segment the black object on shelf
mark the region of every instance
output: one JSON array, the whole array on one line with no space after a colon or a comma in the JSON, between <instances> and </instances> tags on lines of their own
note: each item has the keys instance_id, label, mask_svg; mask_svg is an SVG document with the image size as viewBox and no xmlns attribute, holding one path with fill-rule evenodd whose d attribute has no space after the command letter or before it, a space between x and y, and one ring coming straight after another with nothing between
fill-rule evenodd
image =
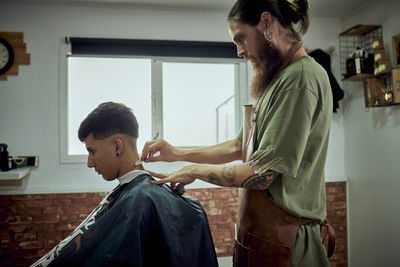
<instances>
[{"instance_id":1,"label":"black object on shelf","mask_svg":"<svg viewBox=\"0 0 400 267\"><path fill-rule=\"evenodd\" d=\"M374 58L372 54L368 54L368 58L362 57L355 57L346 59L346 74L344 74L345 79L346 78L359 74L373 74L374 72Z\"/></svg>"},{"instance_id":2,"label":"black object on shelf","mask_svg":"<svg viewBox=\"0 0 400 267\"><path fill-rule=\"evenodd\" d=\"M7 150L8 145L3 143L1 144L0 145L0 167L1 171L9 171L9 154Z\"/></svg>"}]
</instances>

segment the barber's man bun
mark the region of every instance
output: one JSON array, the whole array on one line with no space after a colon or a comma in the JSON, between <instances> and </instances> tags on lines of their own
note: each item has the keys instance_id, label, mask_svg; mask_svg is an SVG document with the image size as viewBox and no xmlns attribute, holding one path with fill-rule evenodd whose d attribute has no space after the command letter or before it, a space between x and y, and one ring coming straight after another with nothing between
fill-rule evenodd
<instances>
[{"instance_id":1,"label":"barber's man bun","mask_svg":"<svg viewBox=\"0 0 400 267\"><path fill-rule=\"evenodd\" d=\"M308 0L237 0L228 15L228 20L234 20L254 26L259 23L261 14L266 11L276 18L283 27L291 29L296 39L300 40L300 36L307 32L309 25L309 9Z\"/></svg>"},{"instance_id":2,"label":"barber's man bun","mask_svg":"<svg viewBox=\"0 0 400 267\"><path fill-rule=\"evenodd\" d=\"M306 0L278 0L279 3L281 3L281 11L287 11L285 12L281 12L287 20L286 25L289 26L294 25L292 24L297 24L297 29L298 33L302 34L302 35L307 32L309 25L309 16L308 12L309 8L308 1Z\"/></svg>"}]
</instances>

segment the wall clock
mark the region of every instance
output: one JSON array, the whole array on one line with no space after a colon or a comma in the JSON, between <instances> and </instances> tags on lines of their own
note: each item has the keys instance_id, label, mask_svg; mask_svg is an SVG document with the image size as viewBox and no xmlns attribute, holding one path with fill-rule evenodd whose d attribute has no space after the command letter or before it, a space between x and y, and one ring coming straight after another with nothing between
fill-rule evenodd
<instances>
[{"instance_id":1,"label":"wall clock","mask_svg":"<svg viewBox=\"0 0 400 267\"><path fill-rule=\"evenodd\" d=\"M7 80L7 76L12 75L18 75L19 71L19 65L24 64L30 64L30 55L26 51L26 45L23 39L23 32L0 32L0 80Z\"/></svg>"},{"instance_id":2,"label":"wall clock","mask_svg":"<svg viewBox=\"0 0 400 267\"><path fill-rule=\"evenodd\" d=\"M0 38L0 75L8 71L11 67L14 61L14 53L13 49L9 43L8 42L8 41L1 37Z\"/></svg>"}]
</instances>

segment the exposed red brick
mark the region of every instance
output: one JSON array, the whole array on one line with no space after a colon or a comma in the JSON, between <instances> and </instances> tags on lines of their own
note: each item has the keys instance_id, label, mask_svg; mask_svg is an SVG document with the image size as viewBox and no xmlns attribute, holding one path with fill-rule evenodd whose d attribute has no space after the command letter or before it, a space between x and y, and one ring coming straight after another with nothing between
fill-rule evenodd
<instances>
[{"instance_id":1,"label":"exposed red brick","mask_svg":"<svg viewBox=\"0 0 400 267\"><path fill-rule=\"evenodd\" d=\"M27 262L28 262L28 260L22 259L17 259L19 260L15 260L13 263L13 267L24 267L29 266Z\"/></svg>"},{"instance_id":2,"label":"exposed red brick","mask_svg":"<svg viewBox=\"0 0 400 267\"><path fill-rule=\"evenodd\" d=\"M5 231L0 231L0 240L8 240L10 237L10 233Z\"/></svg>"},{"instance_id":3,"label":"exposed red brick","mask_svg":"<svg viewBox=\"0 0 400 267\"><path fill-rule=\"evenodd\" d=\"M212 232L213 236L218 237L219 237L223 240L227 239L226 238L226 237L230 237L232 233L232 231L228 229L226 230L217 230Z\"/></svg>"},{"instance_id":4,"label":"exposed red brick","mask_svg":"<svg viewBox=\"0 0 400 267\"><path fill-rule=\"evenodd\" d=\"M346 240L343 238L336 238L336 245L345 245L346 244Z\"/></svg>"},{"instance_id":5,"label":"exposed red brick","mask_svg":"<svg viewBox=\"0 0 400 267\"><path fill-rule=\"evenodd\" d=\"M54 207L55 206L59 206L64 207L70 205L71 205L72 202L71 199L55 199L52 202Z\"/></svg>"},{"instance_id":6,"label":"exposed red brick","mask_svg":"<svg viewBox=\"0 0 400 267\"><path fill-rule=\"evenodd\" d=\"M23 232L27 229L28 225L27 224L23 225L21 224L17 224L19 225L10 225L6 228L10 234L11 231L12 233Z\"/></svg>"},{"instance_id":7,"label":"exposed red brick","mask_svg":"<svg viewBox=\"0 0 400 267\"><path fill-rule=\"evenodd\" d=\"M209 218L209 222L212 223L217 223L215 224L222 223L226 223L231 222L231 218L229 216L223 215L216 215L212 216L207 217Z\"/></svg>"},{"instance_id":8,"label":"exposed red brick","mask_svg":"<svg viewBox=\"0 0 400 267\"><path fill-rule=\"evenodd\" d=\"M58 194L56 195L56 199L84 199L87 195L87 193L65 193L63 194Z\"/></svg>"},{"instance_id":9,"label":"exposed red brick","mask_svg":"<svg viewBox=\"0 0 400 267\"><path fill-rule=\"evenodd\" d=\"M37 234L38 240L61 240L61 232L38 232Z\"/></svg>"},{"instance_id":10,"label":"exposed red brick","mask_svg":"<svg viewBox=\"0 0 400 267\"><path fill-rule=\"evenodd\" d=\"M53 200L57 198L57 194L40 194L42 200L43 199L49 199Z\"/></svg>"},{"instance_id":11,"label":"exposed red brick","mask_svg":"<svg viewBox=\"0 0 400 267\"><path fill-rule=\"evenodd\" d=\"M6 216L11 214L15 214L13 212L13 207L8 206L6 207L0 207L0 215L2 216Z\"/></svg>"},{"instance_id":12,"label":"exposed red brick","mask_svg":"<svg viewBox=\"0 0 400 267\"><path fill-rule=\"evenodd\" d=\"M0 258L2 258L6 256L6 249L0 249Z\"/></svg>"},{"instance_id":13,"label":"exposed red brick","mask_svg":"<svg viewBox=\"0 0 400 267\"><path fill-rule=\"evenodd\" d=\"M222 213L222 212L221 208L216 207L212 207L214 208L208 209L207 215L208 213L208 217L209 216L221 215Z\"/></svg>"},{"instance_id":14,"label":"exposed red brick","mask_svg":"<svg viewBox=\"0 0 400 267\"><path fill-rule=\"evenodd\" d=\"M47 207L52 205L52 200L46 199L36 199L34 200L30 200L25 202L25 206L28 207Z\"/></svg>"},{"instance_id":15,"label":"exposed red brick","mask_svg":"<svg viewBox=\"0 0 400 267\"><path fill-rule=\"evenodd\" d=\"M63 231L62 234L62 240L69 236L72 232L73 231Z\"/></svg>"},{"instance_id":16,"label":"exposed red brick","mask_svg":"<svg viewBox=\"0 0 400 267\"><path fill-rule=\"evenodd\" d=\"M6 256L1 256L0 267L5 267L14 266L14 264L15 260L8 259Z\"/></svg>"},{"instance_id":17,"label":"exposed red brick","mask_svg":"<svg viewBox=\"0 0 400 267\"><path fill-rule=\"evenodd\" d=\"M39 215L43 214L43 208L39 207L12 207L11 211L13 215L14 214L18 214L31 215Z\"/></svg>"},{"instance_id":18,"label":"exposed red brick","mask_svg":"<svg viewBox=\"0 0 400 267\"><path fill-rule=\"evenodd\" d=\"M37 232L41 232L45 231L50 232L57 230L55 228L56 224L52 223L43 223L37 224L36 223L29 225L27 228L28 231Z\"/></svg>"},{"instance_id":19,"label":"exposed red brick","mask_svg":"<svg viewBox=\"0 0 400 267\"><path fill-rule=\"evenodd\" d=\"M11 207L25 207L26 201L18 200L12 200L11 198L8 202L8 206Z\"/></svg>"},{"instance_id":20,"label":"exposed red brick","mask_svg":"<svg viewBox=\"0 0 400 267\"><path fill-rule=\"evenodd\" d=\"M347 212L345 208L344 208L340 210L336 210L335 213L335 217L341 220L342 221L346 219L346 216Z\"/></svg>"},{"instance_id":21,"label":"exposed red brick","mask_svg":"<svg viewBox=\"0 0 400 267\"><path fill-rule=\"evenodd\" d=\"M29 232L27 233L15 233L14 236L14 241L29 241L36 240L37 238L37 236L35 232Z\"/></svg>"},{"instance_id":22,"label":"exposed red brick","mask_svg":"<svg viewBox=\"0 0 400 267\"><path fill-rule=\"evenodd\" d=\"M225 190L221 189L223 190L220 189L220 191L214 191L213 194L213 198L216 199L228 199L232 197L232 193L229 189L229 191Z\"/></svg>"},{"instance_id":23,"label":"exposed red brick","mask_svg":"<svg viewBox=\"0 0 400 267\"><path fill-rule=\"evenodd\" d=\"M0 207L7 207L9 206L10 196L0 196Z\"/></svg>"},{"instance_id":24,"label":"exposed red brick","mask_svg":"<svg viewBox=\"0 0 400 267\"><path fill-rule=\"evenodd\" d=\"M0 196L0 234L4 248L0 248L0 267L3 266L3 262L7 262L7 266L17 266L23 262L27 266L37 260L70 234L79 224L98 204L104 197L106 193L72 193L70 194L44 194L30 195ZM207 214L218 256L231 256L233 252L234 234L234 225L237 219L238 194L239 190L235 188L213 188L209 189L188 189L186 193L199 199ZM346 239L346 182L330 182L326 184L327 198L327 210L328 218L336 231L337 241L336 254L330 260L331 266L347 267L346 253L347 249ZM30 250L29 247L38 247ZM51 215L55 217L42 217ZM21 243L25 249L20 248Z\"/></svg>"},{"instance_id":25,"label":"exposed red brick","mask_svg":"<svg viewBox=\"0 0 400 267\"><path fill-rule=\"evenodd\" d=\"M347 209L346 208L346 202L344 201L337 201L339 202L334 202L330 203L329 208L336 210L338 209L343 210Z\"/></svg>"},{"instance_id":26,"label":"exposed red brick","mask_svg":"<svg viewBox=\"0 0 400 267\"><path fill-rule=\"evenodd\" d=\"M232 200L231 202L230 198L225 198L227 199L219 199L215 200L215 205L221 209L225 208L226 207L231 206ZM234 202L233 205L235 204Z\"/></svg>"},{"instance_id":27,"label":"exposed red brick","mask_svg":"<svg viewBox=\"0 0 400 267\"><path fill-rule=\"evenodd\" d=\"M43 247L43 241L24 241L19 243L19 247L22 249L42 249Z\"/></svg>"},{"instance_id":28,"label":"exposed red brick","mask_svg":"<svg viewBox=\"0 0 400 267\"><path fill-rule=\"evenodd\" d=\"M218 248L217 246L216 250L217 256L222 256L222 254L226 254L228 252L228 248L226 247Z\"/></svg>"},{"instance_id":29,"label":"exposed red brick","mask_svg":"<svg viewBox=\"0 0 400 267\"><path fill-rule=\"evenodd\" d=\"M329 194L334 194L343 193L345 192L343 187L337 186L333 187L327 187L326 189L326 193Z\"/></svg>"},{"instance_id":30,"label":"exposed red brick","mask_svg":"<svg viewBox=\"0 0 400 267\"><path fill-rule=\"evenodd\" d=\"M71 199L72 203L75 204L75 203L92 207L92 209L96 207L102 200L104 198L97 196L99 197L87 197L83 199Z\"/></svg>"},{"instance_id":31,"label":"exposed red brick","mask_svg":"<svg viewBox=\"0 0 400 267\"><path fill-rule=\"evenodd\" d=\"M0 248L9 248L10 244L10 240L6 239L8 240L0 240Z\"/></svg>"},{"instance_id":32,"label":"exposed red brick","mask_svg":"<svg viewBox=\"0 0 400 267\"><path fill-rule=\"evenodd\" d=\"M74 230L79 224L79 223L74 224L70 223L61 223L56 225L56 230L58 231L65 232L63 231L68 231L70 232Z\"/></svg>"},{"instance_id":33,"label":"exposed red brick","mask_svg":"<svg viewBox=\"0 0 400 267\"><path fill-rule=\"evenodd\" d=\"M28 259L39 256L39 250L35 249L29 249L31 250L26 249L23 249L19 250L9 250L8 255L9 258L14 259Z\"/></svg>"},{"instance_id":34,"label":"exposed red brick","mask_svg":"<svg viewBox=\"0 0 400 267\"><path fill-rule=\"evenodd\" d=\"M16 224L26 224L31 222L32 221L32 217L30 216L20 215L16 215L18 216L8 216L6 220L5 219L5 223L7 223L11 225Z\"/></svg>"},{"instance_id":35,"label":"exposed red brick","mask_svg":"<svg viewBox=\"0 0 400 267\"><path fill-rule=\"evenodd\" d=\"M204 190L195 191L194 189L189 189L191 190L187 190L187 194L188 194L194 197L199 199L200 201L203 200L209 200L213 199L212 193Z\"/></svg>"},{"instance_id":36,"label":"exposed red brick","mask_svg":"<svg viewBox=\"0 0 400 267\"><path fill-rule=\"evenodd\" d=\"M85 214L84 213L81 217L81 214L62 214L60 218L60 222L67 223L76 223L80 222L85 218L88 216Z\"/></svg>"},{"instance_id":37,"label":"exposed red brick","mask_svg":"<svg viewBox=\"0 0 400 267\"><path fill-rule=\"evenodd\" d=\"M81 206L82 205L73 204L75 205L71 205L64 207L63 208L65 213L68 214L89 214L93 209L93 207Z\"/></svg>"},{"instance_id":38,"label":"exposed red brick","mask_svg":"<svg viewBox=\"0 0 400 267\"><path fill-rule=\"evenodd\" d=\"M338 261L346 259L345 258L345 254L343 253L338 253L336 247L335 249L334 260Z\"/></svg>"},{"instance_id":39,"label":"exposed red brick","mask_svg":"<svg viewBox=\"0 0 400 267\"><path fill-rule=\"evenodd\" d=\"M43 255L56 246L62 239L58 240L44 240L43 247L46 251Z\"/></svg>"},{"instance_id":40,"label":"exposed red brick","mask_svg":"<svg viewBox=\"0 0 400 267\"><path fill-rule=\"evenodd\" d=\"M60 218L60 215L56 214L44 214L46 215L41 215L33 216L32 219L33 223L55 223L59 222Z\"/></svg>"},{"instance_id":41,"label":"exposed red brick","mask_svg":"<svg viewBox=\"0 0 400 267\"><path fill-rule=\"evenodd\" d=\"M64 212L64 210L62 206L47 206L49 207L45 207L43 211L44 214L63 214Z\"/></svg>"},{"instance_id":42,"label":"exposed red brick","mask_svg":"<svg viewBox=\"0 0 400 267\"><path fill-rule=\"evenodd\" d=\"M10 199L17 200L22 200L27 201L25 200L39 199L43 199L45 195L37 194L30 194L26 195L12 195L11 194Z\"/></svg>"}]
</instances>

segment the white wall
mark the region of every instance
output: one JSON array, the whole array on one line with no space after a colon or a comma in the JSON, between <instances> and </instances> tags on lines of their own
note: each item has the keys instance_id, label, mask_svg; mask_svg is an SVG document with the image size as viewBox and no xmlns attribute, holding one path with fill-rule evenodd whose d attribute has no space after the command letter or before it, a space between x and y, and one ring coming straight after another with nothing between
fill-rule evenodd
<instances>
[{"instance_id":1,"label":"white wall","mask_svg":"<svg viewBox=\"0 0 400 267\"><path fill-rule=\"evenodd\" d=\"M230 41L225 20L227 12L206 12L117 8L95 7L16 4L0 4L1 15L0 20L1 30L24 32L24 40L27 45L27 52L31 54L31 65L20 65L18 76L9 76L7 81L0 81L0 141L9 144L10 155L40 155L40 166L36 169L18 185L0 185L0 194L43 193L108 191L116 184L104 181L84 164L59 164L59 50L65 36L180 40L219 41ZM339 113L334 115L326 172L327 181L345 180L344 163L344 133L343 126L344 110L343 101L341 101ZM307 47L324 49L334 45L338 54L338 45L337 34L340 28L340 20L334 19L314 18L309 32L304 39ZM338 59L333 59L333 65L336 76L340 79Z\"/></svg>"},{"instance_id":2,"label":"white wall","mask_svg":"<svg viewBox=\"0 0 400 267\"><path fill-rule=\"evenodd\" d=\"M400 106L365 109L364 104L363 86L362 82L345 82L344 86L347 94L346 103L345 129L346 149L346 172L348 179L349 229L349 266L386 266L400 266L400 260L399 256L400 246L398 241L400 237L399 227L400 223L400 196L399 192L400 186ZM387 55L394 62L392 47L392 36L400 33L400 1L377 1L371 6L359 12L350 18L344 20L343 30L358 24L381 24L383 27L384 43Z\"/></svg>"},{"instance_id":3,"label":"white wall","mask_svg":"<svg viewBox=\"0 0 400 267\"><path fill-rule=\"evenodd\" d=\"M305 46L312 50L319 48L323 50L328 50L331 46L335 47L331 56L332 72L340 84L341 75L340 72L339 47L338 34L341 29L341 20L334 18L315 18L311 17L311 24L308 32L303 39ZM328 148L327 160L325 170L327 181L346 181L344 151L344 117L345 111L344 100L339 101L339 109L337 109L337 113L333 113L331 126L330 141Z\"/></svg>"}]
</instances>

